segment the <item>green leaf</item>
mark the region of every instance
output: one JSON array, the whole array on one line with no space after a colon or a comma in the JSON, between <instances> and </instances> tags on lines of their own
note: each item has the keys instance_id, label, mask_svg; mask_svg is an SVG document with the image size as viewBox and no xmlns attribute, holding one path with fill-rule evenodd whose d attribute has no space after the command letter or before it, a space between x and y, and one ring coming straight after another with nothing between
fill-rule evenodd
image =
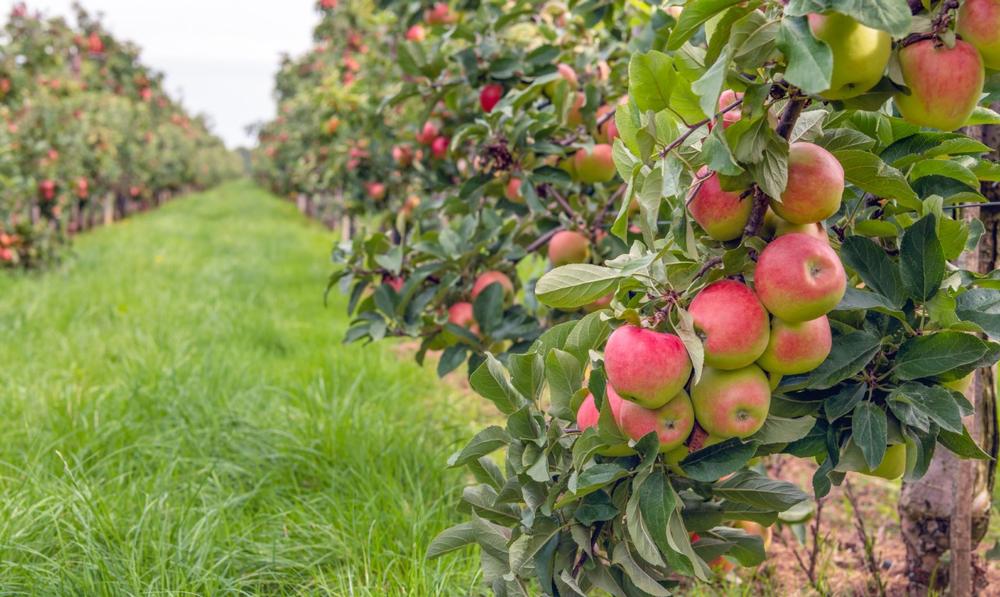
<instances>
[{"instance_id":1,"label":"green leaf","mask_svg":"<svg viewBox=\"0 0 1000 597\"><path fill-rule=\"evenodd\" d=\"M658 51L650 51L645 53L634 53L629 62L628 72L629 76L629 98L634 100L640 111L645 112L651 110L655 112L666 109L670 107L670 98L676 75L671 57Z\"/></svg>"},{"instance_id":2,"label":"green leaf","mask_svg":"<svg viewBox=\"0 0 1000 597\"><path fill-rule=\"evenodd\" d=\"M612 562L621 567L634 586L645 594L655 597L669 597L672 593L646 572L642 567L637 564L629 551L627 542L621 541L616 543L612 553Z\"/></svg>"},{"instance_id":3,"label":"green leaf","mask_svg":"<svg viewBox=\"0 0 1000 597\"><path fill-rule=\"evenodd\" d=\"M927 176L943 176L957 180L974 190L978 191L980 186L978 177L969 169L955 161L936 159L928 159L916 163L910 171L909 176L910 180L914 181Z\"/></svg>"},{"instance_id":4,"label":"green leaf","mask_svg":"<svg viewBox=\"0 0 1000 597\"><path fill-rule=\"evenodd\" d=\"M531 530L531 534L520 535L509 547L511 573L517 574L538 554L547 543L562 530L560 526L550 519L544 518L536 521Z\"/></svg>"},{"instance_id":5,"label":"green leaf","mask_svg":"<svg viewBox=\"0 0 1000 597\"><path fill-rule=\"evenodd\" d=\"M731 58L731 51L728 47L722 53L715 63L710 66L700 78L692 83L691 88L699 98L699 106L706 115L714 115L718 108L718 101L725 82L725 78Z\"/></svg>"},{"instance_id":6,"label":"green leaf","mask_svg":"<svg viewBox=\"0 0 1000 597\"><path fill-rule=\"evenodd\" d=\"M877 352L881 343L881 338L864 332L857 331L842 335L835 336L830 354L824 362L807 377L807 387L815 389L825 389L833 387L845 379L852 377L864 368L871 360Z\"/></svg>"},{"instance_id":7,"label":"green leaf","mask_svg":"<svg viewBox=\"0 0 1000 597\"><path fill-rule=\"evenodd\" d=\"M887 298L883 295L868 291L854 288L847 288L844 296L839 304L835 307L834 311L864 310L881 309L899 314L899 307L895 305Z\"/></svg>"},{"instance_id":8,"label":"green leaf","mask_svg":"<svg viewBox=\"0 0 1000 597\"><path fill-rule=\"evenodd\" d=\"M866 385L859 383L854 384L849 384L841 387L837 393L825 399L823 408L830 422L832 422L854 410L855 406L864 398L866 391Z\"/></svg>"},{"instance_id":9,"label":"green leaf","mask_svg":"<svg viewBox=\"0 0 1000 597\"><path fill-rule=\"evenodd\" d=\"M946 430L960 434L963 428L961 411L950 391L940 386L929 386L914 382L909 382L895 389L890 395L889 401L904 402L909 404Z\"/></svg>"},{"instance_id":10,"label":"green leaf","mask_svg":"<svg viewBox=\"0 0 1000 597\"><path fill-rule=\"evenodd\" d=\"M902 172L885 163L877 156L867 151L855 149L843 149L832 152L844 168L846 180L867 192L879 197L887 197L896 199L903 206L912 209L919 209L921 204L919 198L910 186Z\"/></svg>"},{"instance_id":11,"label":"green leaf","mask_svg":"<svg viewBox=\"0 0 1000 597\"><path fill-rule=\"evenodd\" d=\"M885 454L888 439L887 434L887 419L884 411L870 402L860 402L854 409L852 417L852 429L854 442L861 449L869 469L876 469L881 462Z\"/></svg>"},{"instance_id":12,"label":"green leaf","mask_svg":"<svg viewBox=\"0 0 1000 597\"><path fill-rule=\"evenodd\" d=\"M819 13L834 11L850 16L867 26L889 32L893 37L900 38L909 33L912 17L907 3L900 0L790 0L785 8L785 14L804 17L810 13Z\"/></svg>"},{"instance_id":13,"label":"green leaf","mask_svg":"<svg viewBox=\"0 0 1000 597\"><path fill-rule=\"evenodd\" d=\"M503 321L504 288L498 283L494 282L484 289L475 299L473 305L473 315L481 330L488 335L499 327Z\"/></svg>"},{"instance_id":14,"label":"green leaf","mask_svg":"<svg viewBox=\"0 0 1000 597\"><path fill-rule=\"evenodd\" d=\"M751 470L745 470L737 473L715 486L714 493L719 496L730 500L780 512L785 510L801 502L809 499L808 495L797 486L789 482L772 479Z\"/></svg>"},{"instance_id":15,"label":"green leaf","mask_svg":"<svg viewBox=\"0 0 1000 597\"><path fill-rule=\"evenodd\" d=\"M575 480L570 481L569 488L577 497L581 497L606 486L629 475L630 470L617 463L600 463L592 466L582 471Z\"/></svg>"},{"instance_id":16,"label":"green leaf","mask_svg":"<svg viewBox=\"0 0 1000 597\"><path fill-rule=\"evenodd\" d=\"M818 40L813 36L806 18L786 15L781 22L781 27L776 43L786 57L787 67L784 76L787 81L809 94L817 94L830 88L833 66L833 52L825 42Z\"/></svg>"},{"instance_id":17,"label":"green leaf","mask_svg":"<svg viewBox=\"0 0 1000 597\"><path fill-rule=\"evenodd\" d=\"M668 50L677 50L707 21L715 15L733 5L737 4L742 0L692 0L685 5L677 24L671 32L667 45Z\"/></svg>"},{"instance_id":18,"label":"green leaf","mask_svg":"<svg viewBox=\"0 0 1000 597\"><path fill-rule=\"evenodd\" d=\"M952 432L945 429L941 429L938 436L938 442L950 451L963 458L969 458L981 460L991 460L990 455L983 451L971 436L966 428L963 425L961 433Z\"/></svg>"},{"instance_id":19,"label":"green leaf","mask_svg":"<svg viewBox=\"0 0 1000 597\"><path fill-rule=\"evenodd\" d=\"M577 308L592 302L614 290L623 277L620 271L605 267L588 264L572 264L556 268L545 274L537 283L535 293L539 301L548 306L563 309Z\"/></svg>"},{"instance_id":20,"label":"green leaf","mask_svg":"<svg viewBox=\"0 0 1000 597\"><path fill-rule=\"evenodd\" d=\"M704 346L700 338L695 331L693 318L688 311L679 307L677 309L679 323L675 330L685 347L691 360L693 369L692 384L696 383L700 380L704 364Z\"/></svg>"},{"instance_id":21,"label":"green leaf","mask_svg":"<svg viewBox=\"0 0 1000 597\"><path fill-rule=\"evenodd\" d=\"M488 427L477 433L463 449L449 458L448 463L450 467L462 466L509 444L511 440L510 436L503 428L494 425Z\"/></svg>"},{"instance_id":22,"label":"green leaf","mask_svg":"<svg viewBox=\"0 0 1000 597\"><path fill-rule=\"evenodd\" d=\"M549 386L550 400L552 404L553 414L567 420L572 420L573 414L570 404L573 396L583 385L583 370L580 362L573 354L557 349L553 349L545 356L545 377Z\"/></svg>"},{"instance_id":23,"label":"green leaf","mask_svg":"<svg viewBox=\"0 0 1000 597\"><path fill-rule=\"evenodd\" d=\"M711 482L740 469L752 458L758 445L753 442L744 443L737 438L731 438L724 441L701 449L689 455L679 464L687 476L698 481Z\"/></svg>"},{"instance_id":24,"label":"green leaf","mask_svg":"<svg viewBox=\"0 0 1000 597\"><path fill-rule=\"evenodd\" d=\"M1000 291L986 288L974 288L957 296L956 303L956 314L961 320L973 322L981 327L991 340L1000 339Z\"/></svg>"},{"instance_id":25,"label":"green leaf","mask_svg":"<svg viewBox=\"0 0 1000 597\"><path fill-rule=\"evenodd\" d=\"M813 417L786 418L769 415L760 430L747 439L764 444L782 444L794 442L806 436L816 423Z\"/></svg>"},{"instance_id":26,"label":"green leaf","mask_svg":"<svg viewBox=\"0 0 1000 597\"><path fill-rule=\"evenodd\" d=\"M925 301L931 298L938 290L944 277L945 261L943 250L937 236L935 218L933 214L929 214L905 230L900 243L900 271L903 284L909 293L910 297L918 301Z\"/></svg>"},{"instance_id":27,"label":"green leaf","mask_svg":"<svg viewBox=\"0 0 1000 597\"><path fill-rule=\"evenodd\" d=\"M471 522L466 522L449 528L441 532L430 544L425 555L425 559L433 559L450 552L461 549L476 542L477 534L477 529L475 524Z\"/></svg>"},{"instance_id":28,"label":"green leaf","mask_svg":"<svg viewBox=\"0 0 1000 597\"><path fill-rule=\"evenodd\" d=\"M749 567L757 566L765 561L766 555L762 538L756 535L748 534L746 530L726 527L719 527L712 530L712 533L721 537L729 544L727 555L736 559L742 566Z\"/></svg>"},{"instance_id":29,"label":"green leaf","mask_svg":"<svg viewBox=\"0 0 1000 597\"><path fill-rule=\"evenodd\" d=\"M885 297L893 306L900 307L904 301L901 275L899 270L880 246L870 239L859 236L849 236L842 242L841 257L844 265L857 272L867 287Z\"/></svg>"},{"instance_id":30,"label":"green leaf","mask_svg":"<svg viewBox=\"0 0 1000 597\"><path fill-rule=\"evenodd\" d=\"M901 347L895 359L895 374L900 380L911 380L936 376L978 361L989 352L987 345L977 337L965 333L945 331L909 339Z\"/></svg>"},{"instance_id":31,"label":"green leaf","mask_svg":"<svg viewBox=\"0 0 1000 597\"><path fill-rule=\"evenodd\" d=\"M993 110L984 106L977 106L964 125L965 127L981 125L995 125L1000 124L1000 114Z\"/></svg>"},{"instance_id":32,"label":"green leaf","mask_svg":"<svg viewBox=\"0 0 1000 597\"><path fill-rule=\"evenodd\" d=\"M470 377L470 384L475 391L495 404L500 411L508 415L512 414L522 407L525 400L510 383L507 374L502 365L492 354L487 353L485 361L475 371Z\"/></svg>"}]
</instances>

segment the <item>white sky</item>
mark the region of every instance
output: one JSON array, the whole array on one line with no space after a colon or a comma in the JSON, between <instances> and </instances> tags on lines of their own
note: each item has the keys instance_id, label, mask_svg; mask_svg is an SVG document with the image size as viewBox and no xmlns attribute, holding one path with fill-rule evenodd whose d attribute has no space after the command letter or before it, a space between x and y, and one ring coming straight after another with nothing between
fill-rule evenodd
<instances>
[{"instance_id":1,"label":"white sky","mask_svg":"<svg viewBox=\"0 0 1000 597\"><path fill-rule=\"evenodd\" d=\"M92 13L103 12L105 26L117 37L133 41L143 47L143 62L166 74L166 90L176 97L181 96L188 110L209 115L215 130L230 147L253 144L254 140L245 133L245 126L253 122L270 119L276 109L271 95L273 79L282 51L297 55L311 47L311 32L318 19L312 0L82 0L83 6ZM41 10L45 14L71 16L72 0L27 0L30 11ZM4 21L16 1L0 0Z\"/></svg>"}]
</instances>

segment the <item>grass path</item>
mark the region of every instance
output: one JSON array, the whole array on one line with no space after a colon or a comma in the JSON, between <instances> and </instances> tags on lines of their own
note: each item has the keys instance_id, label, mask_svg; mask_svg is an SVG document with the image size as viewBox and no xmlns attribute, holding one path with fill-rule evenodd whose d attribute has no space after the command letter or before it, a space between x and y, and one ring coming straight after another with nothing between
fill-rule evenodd
<instances>
[{"instance_id":1,"label":"grass path","mask_svg":"<svg viewBox=\"0 0 1000 597\"><path fill-rule=\"evenodd\" d=\"M241 181L187 199L77 240L75 256L53 273L0 279L0 594L57 595L198 594L458 595L473 592L478 561L468 555L426 563L421 556L434 534L461 516L453 511L461 479L444 468L446 457L469 432L470 412L427 372L383 346L340 345L346 325L342 298L333 292L327 309L321 303L332 239L327 231L303 220L292 207Z\"/></svg>"}]
</instances>

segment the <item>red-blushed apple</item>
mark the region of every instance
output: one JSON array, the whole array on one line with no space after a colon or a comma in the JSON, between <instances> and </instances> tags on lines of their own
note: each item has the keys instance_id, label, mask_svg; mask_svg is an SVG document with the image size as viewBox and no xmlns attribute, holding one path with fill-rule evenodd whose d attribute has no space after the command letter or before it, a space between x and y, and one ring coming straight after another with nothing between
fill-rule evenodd
<instances>
[{"instance_id":1,"label":"red-blushed apple","mask_svg":"<svg viewBox=\"0 0 1000 597\"><path fill-rule=\"evenodd\" d=\"M964 0L958 9L956 31L963 40L973 45L979 52L986 68L994 70L1000 70L1000 0Z\"/></svg>"},{"instance_id":2,"label":"red-blushed apple","mask_svg":"<svg viewBox=\"0 0 1000 597\"><path fill-rule=\"evenodd\" d=\"M556 233L550 240L548 246L548 257L551 263L555 267L576 263L584 263L590 258L590 241L582 232L562 230Z\"/></svg>"},{"instance_id":3,"label":"red-blushed apple","mask_svg":"<svg viewBox=\"0 0 1000 597\"><path fill-rule=\"evenodd\" d=\"M906 469L906 448L905 444L894 444L887 446L882 462L874 469L858 471L862 474L879 477L889 480L894 480L902 477Z\"/></svg>"},{"instance_id":4,"label":"red-blushed apple","mask_svg":"<svg viewBox=\"0 0 1000 597\"><path fill-rule=\"evenodd\" d=\"M769 410L771 394L769 382L765 373L754 364L744 368L735 370L723 370L707 367L703 370L701 378L692 386L691 397L697 421L704 430L719 440L735 437L744 438L758 431L764 423Z\"/></svg>"},{"instance_id":5,"label":"red-blushed apple","mask_svg":"<svg viewBox=\"0 0 1000 597\"><path fill-rule=\"evenodd\" d=\"M505 191L505 197L513 203L520 204L524 204L525 200L521 192L521 180L518 178L511 177L506 186Z\"/></svg>"},{"instance_id":6,"label":"red-blushed apple","mask_svg":"<svg viewBox=\"0 0 1000 597\"><path fill-rule=\"evenodd\" d=\"M661 453L666 453L682 445L692 431L694 424L694 414L690 398L682 389L664 405L656 409L648 409L628 400L623 401L619 408L617 422L622 432L636 442L653 431L657 434Z\"/></svg>"},{"instance_id":7,"label":"red-blushed apple","mask_svg":"<svg viewBox=\"0 0 1000 597\"><path fill-rule=\"evenodd\" d=\"M808 235L795 233L779 237L770 242L760 254L754 276L754 282L757 294L765 308L771 313L784 321L793 323L816 319L832 310L840 301L846 290L846 275L839 257L829 245Z\"/></svg>"},{"instance_id":8,"label":"red-blushed apple","mask_svg":"<svg viewBox=\"0 0 1000 597\"><path fill-rule=\"evenodd\" d=\"M586 148L579 149L575 154L573 160L573 168L577 179L582 182L592 184L610 181L617 174L612 155L612 146L607 144L596 144L589 153Z\"/></svg>"},{"instance_id":9,"label":"red-blushed apple","mask_svg":"<svg viewBox=\"0 0 1000 597\"><path fill-rule=\"evenodd\" d=\"M406 32L405 36L408 41L419 42L424 41L426 37L426 32L422 25L416 24L408 28Z\"/></svg>"},{"instance_id":10,"label":"red-blushed apple","mask_svg":"<svg viewBox=\"0 0 1000 597\"><path fill-rule=\"evenodd\" d=\"M820 365L830 353L832 346L831 328L825 315L816 319L795 323L786 322L776 317L772 319L770 338L767 348L758 361L758 365L769 373L783 375L795 375L811 371Z\"/></svg>"},{"instance_id":11,"label":"red-blushed apple","mask_svg":"<svg viewBox=\"0 0 1000 597\"><path fill-rule=\"evenodd\" d=\"M89 194L89 184L88 179L84 177L79 177L76 182L76 189L78 198L83 199L87 198Z\"/></svg>"},{"instance_id":12,"label":"red-blushed apple","mask_svg":"<svg viewBox=\"0 0 1000 597\"><path fill-rule=\"evenodd\" d=\"M421 203L420 197L416 195L409 195L405 201L401 209L402 213L407 216L411 215L417 209Z\"/></svg>"},{"instance_id":13,"label":"red-blushed apple","mask_svg":"<svg viewBox=\"0 0 1000 597\"><path fill-rule=\"evenodd\" d=\"M438 128L433 122L427 121L423 126L421 132L417 134L416 139L420 144L429 146L433 144L436 138L438 138Z\"/></svg>"},{"instance_id":14,"label":"red-blushed apple","mask_svg":"<svg viewBox=\"0 0 1000 597\"><path fill-rule=\"evenodd\" d=\"M583 310L589 313L597 311L608 307L611 303L613 299L613 294L609 294L599 298L594 301L583 306Z\"/></svg>"},{"instance_id":15,"label":"red-blushed apple","mask_svg":"<svg viewBox=\"0 0 1000 597\"><path fill-rule=\"evenodd\" d=\"M779 201L771 200L771 207L778 216L792 224L807 224L820 222L839 211L845 184L844 170L838 160L827 150L817 145L806 142L795 142L789 148L787 185Z\"/></svg>"},{"instance_id":16,"label":"red-blushed apple","mask_svg":"<svg viewBox=\"0 0 1000 597\"><path fill-rule=\"evenodd\" d=\"M684 388L692 371L692 365L685 346L677 336L631 325L625 325L612 332L605 346L605 370L609 382L619 395L646 408L655 409L664 405Z\"/></svg>"},{"instance_id":17,"label":"red-blushed apple","mask_svg":"<svg viewBox=\"0 0 1000 597\"><path fill-rule=\"evenodd\" d=\"M450 138L446 136L439 136L431 143L431 151L433 156L438 159L442 159L447 155L450 142Z\"/></svg>"},{"instance_id":18,"label":"red-blushed apple","mask_svg":"<svg viewBox=\"0 0 1000 597\"><path fill-rule=\"evenodd\" d=\"M570 90L575 92L579 87L579 81L575 70L570 66L561 62L557 67L558 74L566 81ZM555 93L557 85L557 81L553 81L545 85L543 89L544 94L551 99Z\"/></svg>"},{"instance_id":19,"label":"red-blushed apple","mask_svg":"<svg viewBox=\"0 0 1000 597\"><path fill-rule=\"evenodd\" d=\"M386 187L382 182L373 182L365 183L366 192L373 201L380 201L386 197Z\"/></svg>"},{"instance_id":20,"label":"red-blushed apple","mask_svg":"<svg viewBox=\"0 0 1000 597\"><path fill-rule=\"evenodd\" d=\"M778 216L769 209L765 215L765 219L764 226L769 236L774 238L793 233L802 233L813 237L829 245L829 239L828 234L822 222L797 225L789 222Z\"/></svg>"},{"instance_id":21,"label":"red-blushed apple","mask_svg":"<svg viewBox=\"0 0 1000 597\"><path fill-rule=\"evenodd\" d=\"M596 112L596 117L598 121L605 120L598 128L598 132L595 138L600 142L609 144L613 143L614 139L620 136L614 117L615 106L609 105L603 105L598 108ZM624 99L627 104L628 100L626 96ZM617 105L622 105L620 100Z\"/></svg>"},{"instance_id":22,"label":"red-blushed apple","mask_svg":"<svg viewBox=\"0 0 1000 597\"><path fill-rule=\"evenodd\" d=\"M592 394L588 394L578 409L576 418L578 428L582 432L590 428L595 428L599 425L600 413L596 406L596 402ZM598 451L599 455L614 457L626 456L635 453L625 442L605 448ZM606 400L612 412L613 419L617 422L621 405L626 402L615 393L609 385L606 390Z\"/></svg>"},{"instance_id":23,"label":"red-blushed apple","mask_svg":"<svg viewBox=\"0 0 1000 597\"><path fill-rule=\"evenodd\" d=\"M394 161L401 167L406 167L412 164L414 157L413 149L408 145L394 145L391 152Z\"/></svg>"},{"instance_id":24,"label":"red-blushed apple","mask_svg":"<svg viewBox=\"0 0 1000 597\"><path fill-rule=\"evenodd\" d=\"M424 19L427 24L432 25L446 25L451 24L457 21L457 15L451 11L450 6L444 2L437 2L430 8L425 11Z\"/></svg>"},{"instance_id":25,"label":"red-blushed apple","mask_svg":"<svg viewBox=\"0 0 1000 597\"><path fill-rule=\"evenodd\" d=\"M473 300L483 291L492 284L496 283L500 284L504 291L504 297L508 300L512 300L514 293L514 287L510 278L505 274L498 271L493 270L482 273L475 281L471 292L471 296Z\"/></svg>"},{"instance_id":26,"label":"red-blushed apple","mask_svg":"<svg viewBox=\"0 0 1000 597\"><path fill-rule=\"evenodd\" d=\"M566 117L566 124L570 127L576 127L582 124L583 120L581 109L586 105L586 98L585 94L578 92L572 92L573 101Z\"/></svg>"},{"instance_id":27,"label":"red-blushed apple","mask_svg":"<svg viewBox=\"0 0 1000 597\"><path fill-rule=\"evenodd\" d=\"M336 116L332 116L324 123L324 130L327 135L334 135L338 129L340 125L340 120Z\"/></svg>"},{"instance_id":28,"label":"red-blushed apple","mask_svg":"<svg viewBox=\"0 0 1000 597\"><path fill-rule=\"evenodd\" d=\"M448 322L468 329L475 334L479 333L478 327L475 320L473 306L470 302L463 301L452 304L448 309Z\"/></svg>"},{"instance_id":29,"label":"red-blushed apple","mask_svg":"<svg viewBox=\"0 0 1000 597\"><path fill-rule=\"evenodd\" d=\"M692 217L711 238L721 241L729 241L740 237L749 219L753 201L749 197L741 199L741 193L723 191L717 173L713 173L700 184L688 204L688 209ZM704 177L709 171L703 166L698 173L699 178Z\"/></svg>"},{"instance_id":30,"label":"red-blushed apple","mask_svg":"<svg viewBox=\"0 0 1000 597\"><path fill-rule=\"evenodd\" d=\"M484 86L481 90L479 96L480 105L484 112L490 113L503 96L504 90L502 85L496 83L492 83Z\"/></svg>"},{"instance_id":31,"label":"red-blushed apple","mask_svg":"<svg viewBox=\"0 0 1000 597\"><path fill-rule=\"evenodd\" d=\"M769 333L768 315L753 291L743 284L733 280L722 280L712 283L701 290L691 303L689 309L695 328L704 338L705 365L720 369L740 369L755 362L764 352L768 345Z\"/></svg>"},{"instance_id":32,"label":"red-blushed apple","mask_svg":"<svg viewBox=\"0 0 1000 597\"><path fill-rule=\"evenodd\" d=\"M977 105L983 89L984 79L984 69L982 59L974 46L958 39L952 49L931 39L916 42L899 50L899 62L904 83L909 90L909 94L899 92L894 95L894 100L903 118L913 124L948 131L952 131L963 126Z\"/></svg>"},{"instance_id":33,"label":"red-blushed apple","mask_svg":"<svg viewBox=\"0 0 1000 597\"><path fill-rule=\"evenodd\" d=\"M43 199L51 201L55 198L56 188L56 182L50 179L44 179L39 184L39 191Z\"/></svg>"},{"instance_id":34,"label":"red-blushed apple","mask_svg":"<svg viewBox=\"0 0 1000 597\"><path fill-rule=\"evenodd\" d=\"M809 14L807 18L811 30L814 37L824 42L832 50L833 66L830 88L819 94L827 99L840 100L855 97L868 91L880 81L890 58L892 41L889 33L863 25L849 16L834 11L821 14Z\"/></svg>"},{"instance_id":35,"label":"red-blushed apple","mask_svg":"<svg viewBox=\"0 0 1000 597\"><path fill-rule=\"evenodd\" d=\"M383 275L382 282L392 288L395 292L400 293L406 281L402 277L387 275Z\"/></svg>"},{"instance_id":36,"label":"red-blushed apple","mask_svg":"<svg viewBox=\"0 0 1000 597\"><path fill-rule=\"evenodd\" d=\"M721 111L735 102L743 98L743 93L729 89L725 89L720 95L718 102L718 110ZM723 128L727 128L738 121L742 118L742 110L738 107L727 111L721 116L722 120Z\"/></svg>"}]
</instances>

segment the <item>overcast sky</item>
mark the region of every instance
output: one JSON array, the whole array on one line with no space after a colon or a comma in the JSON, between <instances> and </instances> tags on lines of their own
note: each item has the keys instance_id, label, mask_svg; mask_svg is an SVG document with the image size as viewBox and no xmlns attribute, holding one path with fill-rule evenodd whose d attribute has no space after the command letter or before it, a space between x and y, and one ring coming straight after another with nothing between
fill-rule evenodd
<instances>
[{"instance_id":1,"label":"overcast sky","mask_svg":"<svg viewBox=\"0 0 1000 597\"><path fill-rule=\"evenodd\" d=\"M301 53L311 47L311 31L318 19L313 0L82 0L82 4L92 13L103 12L105 25L118 37L137 42L143 49L143 62L166 74L166 88L174 96L180 95L189 109L210 115L215 130L232 147L252 144L253 140L244 131L246 124L268 119L274 114L274 104L271 94L273 78L282 52ZM28 9L70 16L72 0L27 0ZM0 0L5 19L15 1Z\"/></svg>"}]
</instances>

